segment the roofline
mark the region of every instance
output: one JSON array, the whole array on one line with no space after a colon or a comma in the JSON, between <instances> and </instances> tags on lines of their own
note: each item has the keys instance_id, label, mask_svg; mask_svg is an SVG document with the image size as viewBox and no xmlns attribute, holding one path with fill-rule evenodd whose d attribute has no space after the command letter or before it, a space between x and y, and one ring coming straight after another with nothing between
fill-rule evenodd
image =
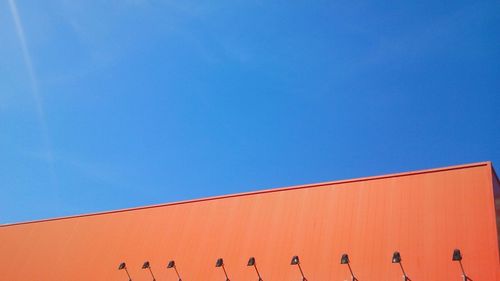
<instances>
[{"instance_id":1,"label":"roofline","mask_svg":"<svg viewBox=\"0 0 500 281\"><path fill-rule=\"evenodd\" d=\"M332 181L310 184L299 185L279 188L266 189L262 190L239 193L215 196L208 197L174 202L157 204L145 206L128 208L115 210L60 217L14 223L0 224L0 228L9 226L13 226L36 223L46 222L76 218L118 213L139 210L177 205L215 200L261 194L278 192L292 190L311 188L329 185L343 184L348 183L383 179L408 176L422 174L470 168L484 166L490 166L496 176L491 161L486 161L484 162L480 162L458 165L429 169L420 170L382 175L365 177L343 180Z\"/></svg>"}]
</instances>

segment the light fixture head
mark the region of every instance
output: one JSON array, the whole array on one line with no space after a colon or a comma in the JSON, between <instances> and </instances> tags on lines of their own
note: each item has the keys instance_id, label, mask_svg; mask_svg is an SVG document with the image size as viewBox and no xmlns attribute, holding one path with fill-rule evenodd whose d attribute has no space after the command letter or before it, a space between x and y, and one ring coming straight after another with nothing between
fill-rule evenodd
<instances>
[{"instance_id":1,"label":"light fixture head","mask_svg":"<svg viewBox=\"0 0 500 281\"><path fill-rule=\"evenodd\" d=\"M393 253L392 262L393 263L400 263L401 261L401 256L399 252L397 251Z\"/></svg>"},{"instance_id":2,"label":"light fixture head","mask_svg":"<svg viewBox=\"0 0 500 281\"><path fill-rule=\"evenodd\" d=\"M250 257L248 261L247 266L254 266L255 264L255 259L254 257Z\"/></svg>"},{"instance_id":3,"label":"light fixture head","mask_svg":"<svg viewBox=\"0 0 500 281\"><path fill-rule=\"evenodd\" d=\"M122 270L122 269L126 268L126 264L127 263L123 262L119 264L118 270Z\"/></svg>"},{"instance_id":4,"label":"light fixture head","mask_svg":"<svg viewBox=\"0 0 500 281\"><path fill-rule=\"evenodd\" d=\"M150 264L149 261L145 261L142 266L142 269L145 269L150 268Z\"/></svg>"},{"instance_id":5,"label":"light fixture head","mask_svg":"<svg viewBox=\"0 0 500 281\"><path fill-rule=\"evenodd\" d=\"M169 262L167 266L167 268L171 268L175 267L175 262L176 261L173 260L169 261Z\"/></svg>"},{"instance_id":6,"label":"light fixture head","mask_svg":"<svg viewBox=\"0 0 500 281\"><path fill-rule=\"evenodd\" d=\"M349 259L348 254L343 254L341 258L341 259L340 263L343 264L349 264L350 260Z\"/></svg>"},{"instance_id":7,"label":"light fixture head","mask_svg":"<svg viewBox=\"0 0 500 281\"><path fill-rule=\"evenodd\" d=\"M460 249L455 249L453 252L452 260L455 261L461 261L462 259L462 255Z\"/></svg>"},{"instance_id":8,"label":"light fixture head","mask_svg":"<svg viewBox=\"0 0 500 281\"><path fill-rule=\"evenodd\" d=\"M299 258L298 256L293 256L291 261L291 265L298 265L300 263Z\"/></svg>"},{"instance_id":9,"label":"light fixture head","mask_svg":"<svg viewBox=\"0 0 500 281\"><path fill-rule=\"evenodd\" d=\"M216 266L215 264L216 267L220 267L224 265L223 259L222 258L218 258L216 262Z\"/></svg>"}]
</instances>

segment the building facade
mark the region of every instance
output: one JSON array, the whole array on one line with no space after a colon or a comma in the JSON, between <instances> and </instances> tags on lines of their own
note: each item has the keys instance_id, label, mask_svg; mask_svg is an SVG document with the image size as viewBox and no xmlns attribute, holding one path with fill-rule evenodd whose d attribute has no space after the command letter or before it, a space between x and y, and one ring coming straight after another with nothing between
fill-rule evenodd
<instances>
[{"instance_id":1,"label":"building facade","mask_svg":"<svg viewBox=\"0 0 500 281\"><path fill-rule=\"evenodd\" d=\"M123 210L21 223L0 226L0 280L17 281L126 281L130 278L135 281L153 280L152 273L157 281L178 280L177 271L183 281L225 281L227 276L232 281L259 280L258 273L264 281L303 280L302 273L308 281L351 280L351 272L359 281L378 281L403 280L403 270L410 280L463 280L460 262L467 276L474 281L500 280L499 246L500 220L500 184L490 162L428 170L268 190ZM460 250L461 261L451 259L455 250ZM341 263L341 256L348 255L349 263ZM395 251L399 253L402 262L393 259ZM175 268L167 268L169 261L175 261ZM223 259L223 266L215 267L219 258ZM255 266L248 266L250 257L254 258ZM145 261L149 262L150 268L142 268ZM120 263L125 263L125 268L118 270Z\"/></svg>"}]
</instances>

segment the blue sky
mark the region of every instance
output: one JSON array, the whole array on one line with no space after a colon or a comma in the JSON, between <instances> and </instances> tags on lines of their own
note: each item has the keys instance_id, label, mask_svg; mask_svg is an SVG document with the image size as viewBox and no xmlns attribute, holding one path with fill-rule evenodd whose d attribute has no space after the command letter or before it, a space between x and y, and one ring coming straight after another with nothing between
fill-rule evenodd
<instances>
[{"instance_id":1,"label":"blue sky","mask_svg":"<svg viewBox=\"0 0 500 281\"><path fill-rule=\"evenodd\" d=\"M0 223L14 222L123 208L277 187L366 176L490 160L500 166L500 12L500 2L494 1L159 1L1 0L0 10Z\"/></svg>"}]
</instances>

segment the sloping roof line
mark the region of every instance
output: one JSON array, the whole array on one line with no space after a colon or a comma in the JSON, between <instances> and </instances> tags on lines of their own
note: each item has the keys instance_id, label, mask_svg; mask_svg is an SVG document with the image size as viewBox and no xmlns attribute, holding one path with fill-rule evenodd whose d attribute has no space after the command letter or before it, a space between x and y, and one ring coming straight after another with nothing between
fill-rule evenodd
<instances>
[{"instance_id":1,"label":"sloping roof line","mask_svg":"<svg viewBox=\"0 0 500 281\"><path fill-rule=\"evenodd\" d=\"M169 206L207 201L260 194L277 192L300 189L319 187L329 185L343 184L348 183L355 182L376 180L399 177L438 172L470 168L484 166L488 166L493 167L490 161L485 162L481 162L459 165L437 168L390 174L358 178L317 183L278 188L269 189L224 195L201 198L167 203L121 209L116 210L99 212L76 215L30 221L6 224L0 225L0 227L14 226L19 225L45 222L68 219L117 213L124 212Z\"/></svg>"}]
</instances>

